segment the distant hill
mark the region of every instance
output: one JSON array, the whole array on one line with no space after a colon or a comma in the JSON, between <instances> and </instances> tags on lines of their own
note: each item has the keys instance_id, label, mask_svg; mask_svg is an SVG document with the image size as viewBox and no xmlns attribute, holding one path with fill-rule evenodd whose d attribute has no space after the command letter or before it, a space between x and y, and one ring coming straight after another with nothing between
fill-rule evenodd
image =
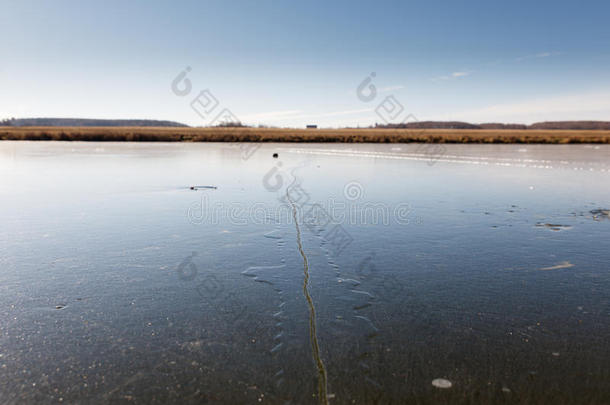
<instances>
[{"instance_id":1,"label":"distant hill","mask_svg":"<svg viewBox=\"0 0 610 405\"><path fill-rule=\"evenodd\" d=\"M500 129L505 129L524 130L528 128L527 125L521 124L513 124L493 123L486 123L482 124L478 124L481 129L495 130Z\"/></svg>"},{"instance_id":2,"label":"distant hill","mask_svg":"<svg viewBox=\"0 0 610 405\"><path fill-rule=\"evenodd\" d=\"M414 122L395 124L376 124L375 128L395 128L418 129L478 129L497 130L502 129L525 130L610 130L610 122L600 121L570 121L548 122L535 123L531 125L494 123L473 124L465 122L453 121L423 121L419 122Z\"/></svg>"},{"instance_id":3,"label":"distant hill","mask_svg":"<svg viewBox=\"0 0 610 405\"><path fill-rule=\"evenodd\" d=\"M610 130L610 122L600 121L559 121L557 122L546 122L536 123L529 126L528 129L551 130Z\"/></svg>"},{"instance_id":4,"label":"distant hill","mask_svg":"<svg viewBox=\"0 0 610 405\"><path fill-rule=\"evenodd\" d=\"M535 123L531 125L518 124L490 123L474 124L457 121L422 121L396 124L375 124L375 128L388 129L400 128L413 129L455 129L484 130L599 130L610 130L610 121L564 121ZM0 120L0 126L25 127L187 127L189 126L175 121L152 120L124 120L67 118L15 118L6 120ZM220 124L221 127L248 127L238 122Z\"/></svg>"},{"instance_id":5,"label":"distant hill","mask_svg":"<svg viewBox=\"0 0 610 405\"><path fill-rule=\"evenodd\" d=\"M442 121L423 121L419 122L414 122L394 124L376 124L375 127L380 128L395 128L418 129L481 129L480 126L464 122L450 121L446 122Z\"/></svg>"},{"instance_id":6,"label":"distant hill","mask_svg":"<svg viewBox=\"0 0 610 405\"><path fill-rule=\"evenodd\" d=\"M0 121L0 126L27 127L37 126L44 127L188 127L187 125L173 121L153 120L135 120L125 119L121 120L101 119L60 118L21 118Z\"/></svg>"}]
</instances>

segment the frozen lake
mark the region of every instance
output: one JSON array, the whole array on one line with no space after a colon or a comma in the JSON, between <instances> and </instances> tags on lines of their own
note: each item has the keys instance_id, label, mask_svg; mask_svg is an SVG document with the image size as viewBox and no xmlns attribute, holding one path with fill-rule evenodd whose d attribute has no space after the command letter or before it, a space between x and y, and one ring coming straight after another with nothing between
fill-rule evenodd
<instances>
[{"instance_id":1,"label":"frozen lake","mask_svg":"<svg viewBox=\"0 0 610 405\"><path fill-rule=\"evenodd\" d=\"M4 142L0 147L0 403L270 403L275 404L430 403L610 403L610 149L610 145L491 145L291 144Z\"/></svg>"}]
</instances>

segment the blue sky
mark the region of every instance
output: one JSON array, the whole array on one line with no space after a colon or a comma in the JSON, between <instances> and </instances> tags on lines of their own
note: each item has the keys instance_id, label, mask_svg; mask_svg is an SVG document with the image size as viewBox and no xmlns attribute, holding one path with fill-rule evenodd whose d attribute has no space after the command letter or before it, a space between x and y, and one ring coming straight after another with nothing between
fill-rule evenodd
<instances>
[{"instance_id":1,"label":"blue sky","mask_svg":"<svg viewBox=\"0 0 610 405\"><path fill-rule=\"evenodd\" d=\"M208 125L225 107L244 123L299 127L311 122L322 126L369 125L385 119L374 111L392 96L397 120L410 119L466 120L473 122L525 122L578 119L610 119L610 3L606 1L466 1L462 2L420 1L184 1L179 3L152 1L0 1L0 117L66 117L171 119L194 125ZM190 105L206 89L219 103L209 114L198 114ZM192 92L181 97L173 93L171 83L188 65ZM367 102L357 96L357 87L373 72L376 97Z\"/></svg>"}]
</instances>

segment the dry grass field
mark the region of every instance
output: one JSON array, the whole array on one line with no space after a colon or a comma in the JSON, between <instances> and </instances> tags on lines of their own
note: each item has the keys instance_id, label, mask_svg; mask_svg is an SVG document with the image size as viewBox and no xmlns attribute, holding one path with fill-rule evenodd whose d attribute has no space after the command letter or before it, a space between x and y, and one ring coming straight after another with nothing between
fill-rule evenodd
<instances>
[{"instance_id":1,"label":"dry grass field","mask_svg":"<svg viewBox=\"0 0 610 405\"><path fill-rule=\"evenodd\" d=\"M406 143L411 142L434 143L545 143L552 144L589 143L606 144L610 143L610 131L602 130L517 130L510 129L496 130L444 129L290 129L264 128L196 128L141 127L0 127L0 140L27 140L92 141L163 142L332 142L355 143Z\"/></svg>"}]
</instances>

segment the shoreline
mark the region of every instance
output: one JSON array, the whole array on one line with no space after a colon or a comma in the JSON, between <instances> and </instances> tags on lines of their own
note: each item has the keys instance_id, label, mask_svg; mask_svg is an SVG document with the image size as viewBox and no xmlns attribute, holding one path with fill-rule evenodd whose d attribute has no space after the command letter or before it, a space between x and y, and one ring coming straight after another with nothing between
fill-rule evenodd
<instances>
[{"instance_id":1,"label":"shoreline","mask_svg":"<svg viewBox=\"0 0 610 405\"><path fill-rule=\"evenodd\" d=\"M239 128L187 128L165 127L0 127L0 140L49 141L139 142L275 142L298 143L472 143L481 144L485 143L502 144L610 144L610 131L604 130L526 130L502 129L496 130L474 129L390 129L382 128L332 129Z\"/></svg>"}]
</instances>

